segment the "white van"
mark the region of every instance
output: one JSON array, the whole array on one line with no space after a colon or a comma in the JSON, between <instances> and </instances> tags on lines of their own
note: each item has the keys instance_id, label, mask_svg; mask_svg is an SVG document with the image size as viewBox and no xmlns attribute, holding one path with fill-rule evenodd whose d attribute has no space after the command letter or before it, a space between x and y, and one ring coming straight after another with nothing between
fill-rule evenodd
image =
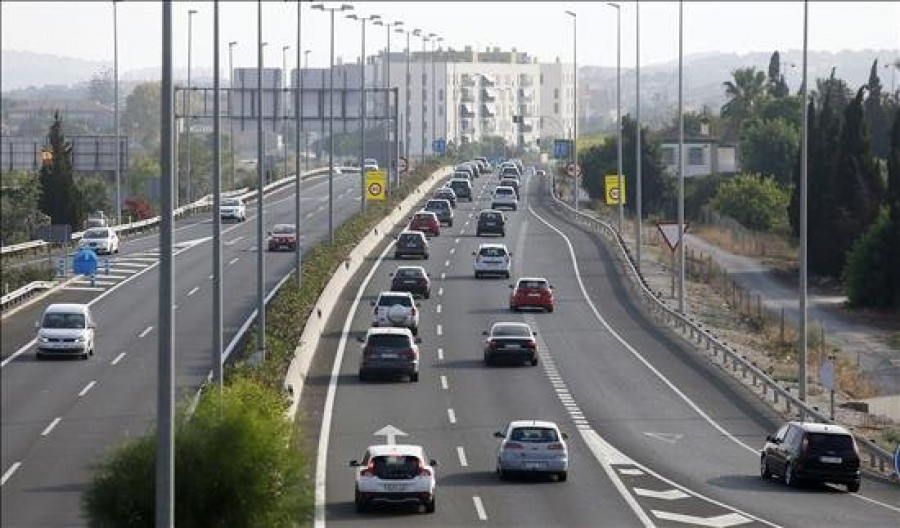
<instances>
[{"instance_id":1,"label":"white van","mask_svg":"<svg viewBox=\"0 0 900 528\"><path fill-rule=\"evenodd\" d=\"M35 326L38 330L36 356L40 358L51 355L69 356L76 355L85 360L94 353L94 336L96 325L89 307L83 304L60 303L51 305L46 308L40 321L36 321Z\"/></svg>"}]
</instances>

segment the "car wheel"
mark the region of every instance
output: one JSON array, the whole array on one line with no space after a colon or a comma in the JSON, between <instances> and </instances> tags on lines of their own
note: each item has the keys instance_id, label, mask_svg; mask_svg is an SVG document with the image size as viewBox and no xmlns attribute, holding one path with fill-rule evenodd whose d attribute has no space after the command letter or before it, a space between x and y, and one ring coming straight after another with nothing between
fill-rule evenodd
<instances>
[{"instance_id":1,"label":"car wheel","mask_svg":"<svg viewBox=\"0 0 900 528\"><path fill-rule=\"evenodd\" d=\"M355 505L357 513L364 513L367 507L366 500L362 499L358 491L355 494Z\"/></svg>"},{"instance_id":2,"label":"car wheel","mask_svg":"<svg viewBox=\"0 0 900 528\"><path fill-rule=\"evenodd\" d=\"M362 382L367 381L368 377L366 373L362 371L361 370L358 374L358 380Z\"/></svg>"},{"instance_id":3,"label":"car wheel","mask_svg":"<svg viewBox=\"0 0 900 528\"><path fill-rule=\"evenodd\" d=\"M504 277L505 279L509 279L510 278L510 274L508 271L504 273Z\"/></svg>"},{"instance_id":4,"label":"car wheel","mask_svg":"<svg viewBox=\"0 0 900 528\"><path fill-rule=\"evenodd\" d=\"M760 475L762 479L767 480L771 478L772 474L769 468L766 456L760 456Z\"/></svg>"},{"instance_id":5,"label":"car wheel","mask_svg":"<svg viewBox=\"0 0 900 528\"><path fill-rule=\"evenodd\" d=\"M453 227L454 223L452 219L450 222L449 220L448 227Z\"/></svg>"},{"instance_id":6,"label":"car wheel","mask_svg":"<svg viewBox=\"0 0 900 528\"><path fill-rule=\"evenodd\" d=\"M36 350L35 357L37 360L41 360L44 358L44 354L41 352Z\"/></svg>"},{"instance_id":7,"label":"car wheel","mask_svg":"<svg viewBox=\"0 0 900 528\"><path fill-rule=\"evenodd\" d=\"M531 366L537 366L539 361L538 357L536 356L533 358L532 358L530 362Z\"/></svg>"},{"instance_id":8,"label":"car wheel","mask_svg":"<svg viewBox=\"0 0 900 528\"><path fill-rule=\"evenodd\" d=\"M787 464L784 471L784 483L790 487L794 487L798 486L798 479L794 474L794 470L791 465L792 464Z\"/></svg>"},{"instance_id":9,"label":"car wheel","mask_svg":"<svg viewBox=\"0 0 900 528\"><path fill-rule=\"evenodd\" d=\"M415 372L410 375L410 381L415 383L419 381L419 373L417 372Z\"/></svg>"},{"instance_id":10,"label":"car wheel","mask_svg":"<svg viewBox=\"0 0 900 528\"><path fill-rule=\"evenodd\" d=\"M858 479L847 484L847 491L850 493L856 493L860 490L861 481Z\"/></svg>"},{"instance_id":11,"label":"car wheel","mask_svg":"<svg viewBox=\"0 0 900 528\"><path fill-rule=\"evenodd\" d=\"M509 307L510 311L517 312L519 311L517 307L511 304L510 305Z\"/></svg>"},{"instance_id":12,"label":"car wheel","mask_svg":"<svg viewBox=\"0 0 900 528\"><path fill-rule=\"evenodd\" d=\"M490 356L487 352L484 352L483 356L485 365L488 366L492 366L493 362Z\"/></svg>"},{"instance_id":13,"label":"car wheel","mask_svg":"<svg viewBox=\"0 0 900 528\"><path fill-rule=\"evenodd\" d=\"M426 291L423 296L425 300L430 299L430 291Z\"/></svg>"},{"instance_id":14,"label":"car wheel","mask_svg":"<svg viewBox=\"0 0 900 528\"><path fill-rule=\"evenodd\" d=\"M82 352L80 356L81 359L83 360L87 360L89 357L89 353L87 352Z\"/></svg>"},{"instance_id":15,"label":"car wheel","mask_svg":"<svg viewBox=\"0 0 900 528\"><path fill-rule=\"evenodd\" d=\"M481 231L476 231L476 237L481 237Z\"/></svg>"},{"instance_id":16,"label":"car wheel","mask_svg":"<svg viewBox=\"0 0 900 528\"><path fill-rule=\"evenodd\" d=\"M481 278L481 274L480 273L476 271L474 274L474 277L477 279Z\"/></svg>"},{"instance_id":17,"label":"car wheel","mask_svg":"<svg viewBox=\"0 0 900 528\"><path fill-rule=\"evenodd\" d=\"M501 481L505 481L509 480L510 476L510 473L506 470L503 469L498 465L496 472L497 472L498 476Z\"/></svg>"},{"instance_id":18,"label":"car wheel","mask_svg":"<svg viewBox=\"0 0 900 528\"><path fill-rule=\"evenodd\" d=\"M557 477L559 482L566 482L567 480L567 472L568 471L558 472Z\"/></svg>"},{"instance_id":19,"label":"car wheel","mask_svg":"<svg viewBox=\"0 0 900 528\"><path fill-rule=\"evenodd\" d=\"M436 497L432 496L431 500L427 502L424 504L425 508L425 512L430 514L435 512L436 506Z\"/></svg>"}]
</instances>

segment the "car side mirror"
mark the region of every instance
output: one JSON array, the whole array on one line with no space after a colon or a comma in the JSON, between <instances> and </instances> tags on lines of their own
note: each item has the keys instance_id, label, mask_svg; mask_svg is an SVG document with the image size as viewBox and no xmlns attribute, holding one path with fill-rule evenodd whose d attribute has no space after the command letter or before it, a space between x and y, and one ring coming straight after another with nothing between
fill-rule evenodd
<instances>
[{"instance_id":1,"label":"car side mirror","mask_svg":"<svg viewBox=\"0 0 900 528\"><path fill-rule=\"evenodd\" d=\"M271 231L267 231L267 236L272 236L272 232Z\"/></svg>"},{"instance_id":2,"label":"car side mirror","mask_svg":"<svg viewBox=\"0 0 900 528\"><path fill-rule=\"evenodd\" d=\"M514 285L510 284L508 287L511 289L514 289Z\"/></svg>"},{"instance_id":3,"label":"car side mirror","mask_svg":"<svg viewBox=\"0 0 900 528\"><path fill-rule=\"evenodd\" d=\"M416 304L416 307L421 307L421 303L419 302L414 303Z\"/></svg>"},{"instance_id":4,"label":"car side mirror","mask_svg":"<svg viewBox=\"0 0 900 528\"><path fill-rule=\"evenodd\" d=\"M395 273L392 272L388 273L388 275L389 277L393 277L395 275L393 274Z\"/></svg>"},{"instance_id":5,"label":"car side mirror","mask_svg":"<svg viewBox=\"0 0 900 528\"><path fill-rule=\"evenodd\" d=\"M553 289L554 287L553 285L549 285L549 289Z\"/></svg>"},{"instance_id":6,"label":"car side mirror","mask_svg":"<svg viewBox=\"0 0 900 528\"><path fill-rule=\"evenodd\" d=\"M486 331L482 331L482 335L484 336L488 336L488 332Z\"/></svg>"},{"instance_id":7,"label":"car side mirror","mask_svg":"<svg viewBox=\"0 0 900 528\"><path fill-rule=\"evenodd\" d=\"M356 339L359 343L365 343L365 338L361 336L357 336Z\"/></svg>"},{"instance_id":8,"label":"car side mirror","mask_svg":"<svg viewBox=\"0 0 900 528\"><path fill-rule=\"evenodd\" d=\"M766 441L778 444L780 442L772 435L767 435L766 437Z\"/></svg>"},{"instance_id":9,"label":"car side mirror","mask_svg":"<svg viewBox=\"0 0 900 528\"><path fill-rule=\"evenodd\" d=\"M505 434L502 432L498 431L496 432L495 432L493 436L496 438L501 438L499 439L505 438Z\"/></svg>"},{"instance_id":10,"label":"car side mirror","mask_svg":"<svg viewBox=\"0 0 900 528\"><path fill-rule=\"evenodd\" d=\"M561 435L563 439L568 439L568 434L564 432L562 432Z\"/></svg>"},{"instance_id":11,"label":"car side mirror","mask_svg":"<svg viewBox=\"0 0 900 528\"><path fill-rule=\"evenodd\" d=\"M416 344L421 344L422 342L422 338L420 337L415 337L414 340Z\"/></svg>"},{"instance_id":12,"label":"car side mirror","mask_svg":"<svg viewBox=\"0 0 900 528\"><path fill-rule=\"evenodd\" d=\"M532 331L532 335L535 336L539 335L538 334L538 332L534 331Z\"/></svg>"},{"instance_id":13,"label":"car side mirror","mask_svg":"<svg viewBox=\"0 0 900 528\"><path fill-rule=\"evenodd\" d=\"M475 256L476 254L476 252L472 252L472 256Z\"/></svg>"},{"instance_id":14,"label":"car side mirror","mask_svg":"<svg viewBox=\"0 0 900 528\"><path fill-rule=\"evenodd\" d=\"M352 467L357 467L359 466L359 462L356 460L352 460L349 462L349 466Z\"/></svg>"},{"instance_id":15,"label":"car side mirror","mask_svg":"<svg viewBox=\"0 0 900 528\"><path fill-rule=\"evenodd\" d=\"M510 252L508 254L510 257L514 255L512 254L514 253Z\"/></svg>"},{"instance_id":16,"label":"car side mirror","mask_svg":"<svg viewBox=\"0 0 900 528\"><path fill-rule=\"evenodd\" d=\"M437 467L439 464L437 460L433 459L432 458L429 462L429 466L430 465L433 467Z\"/></svg>"}]
</instances>

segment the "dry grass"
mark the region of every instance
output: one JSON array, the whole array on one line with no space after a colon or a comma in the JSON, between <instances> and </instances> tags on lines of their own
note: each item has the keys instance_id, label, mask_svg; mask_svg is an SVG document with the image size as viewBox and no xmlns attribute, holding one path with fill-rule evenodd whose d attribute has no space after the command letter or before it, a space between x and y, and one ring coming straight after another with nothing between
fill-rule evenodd
<instances>
[{"instance_id":1,"label":"dry grass","mask_svg":"<svg viewBox=\"0 0 900 528\"><path fill-rule=\"evenodd\" d=\"M797 249L785 237L767 233L755 233L751 236L736 237L732 231L718 226L706 224L697 224L692 226L691 232L697 236L732 253L745 256L763 258L777 267L787 267L796 266Z\"/></svg>"}]
</instances>

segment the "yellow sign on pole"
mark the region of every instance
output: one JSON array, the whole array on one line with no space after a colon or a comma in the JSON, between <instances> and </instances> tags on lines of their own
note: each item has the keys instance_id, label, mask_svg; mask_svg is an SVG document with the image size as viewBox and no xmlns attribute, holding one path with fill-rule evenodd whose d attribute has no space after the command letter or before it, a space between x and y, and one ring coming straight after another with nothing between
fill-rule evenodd
<instances>
[{"instance_id":1,"label":"yellow sign on pole","mask_svg":"<svg viewBox=\"0 0 900 528\"><path fill-rule=\"evenodd\" d=\"M386 170L366 170L366 201L385 200L386 194Z\"/></svg>"},{"instance_id":2,"label":"yellow sign on pole","mask_svg":"<svg viewBox=\"0 0 900 528\"><path fill-rule=\"evenodd\" d=\"M619 176L616 174L605 176L605 189L606 205L618 205L620 194L618 186ZM622 203L625 204L625 197L626 179L624 175L622 175Z\"/></svg>"}]
</instances>

